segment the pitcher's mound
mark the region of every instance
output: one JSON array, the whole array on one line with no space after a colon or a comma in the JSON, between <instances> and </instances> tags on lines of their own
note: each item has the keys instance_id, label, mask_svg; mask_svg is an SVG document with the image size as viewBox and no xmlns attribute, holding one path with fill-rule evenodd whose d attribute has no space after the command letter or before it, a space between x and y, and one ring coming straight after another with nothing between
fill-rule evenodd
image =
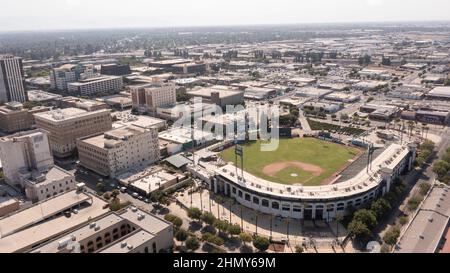
<instances>
[{"instance_id":1,"label":"pitcher's mound","mask_svg":"<svg viewBox=\"0 0 450 273\"><path fill-rule=\"evenodd\" d=\"M316 165L300 162L291 161L287 162L279 162L271 164L264 166L263 170L262 170L265 175L272 176L276 175L277 173L286 168L290 167L294 167L313 174L315 176L320 176L324 171L322 168Z\"/></svg>"}]
</instances>

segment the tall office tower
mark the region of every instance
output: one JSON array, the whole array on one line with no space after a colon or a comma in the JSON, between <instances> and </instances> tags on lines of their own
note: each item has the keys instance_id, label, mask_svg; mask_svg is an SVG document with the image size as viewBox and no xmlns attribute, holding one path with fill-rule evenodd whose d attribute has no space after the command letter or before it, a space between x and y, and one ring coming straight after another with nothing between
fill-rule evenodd
<instances>
[{"instance_id":1,"label":"tall office tower","mask_svg":"<svg viewBox=\"0 0 450 273\"><path fill-rule=\"evenodd\" d=\"M23 102L27 101L27 97L24 86L24 77L22 61L21 57L15 57L11 55L0 55L0 101L5 102L15 101L19 102Z\"/></svg>"}]
</instances>

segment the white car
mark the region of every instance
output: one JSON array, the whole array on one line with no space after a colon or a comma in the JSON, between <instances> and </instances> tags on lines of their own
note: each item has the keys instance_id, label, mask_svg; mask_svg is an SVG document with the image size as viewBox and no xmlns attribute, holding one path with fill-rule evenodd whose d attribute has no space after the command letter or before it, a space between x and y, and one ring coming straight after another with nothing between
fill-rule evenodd
<instances>
[{"instance_id":1,"label":"white car","mask_svg":"<svg viewBox=\"0 0 450 273\"><path fill-rule=\"evenodd\" d=\"M137 198L139 197L138 193L134 192L133 194L132 192L132 197Z\"/></svg>"}]
</instances>

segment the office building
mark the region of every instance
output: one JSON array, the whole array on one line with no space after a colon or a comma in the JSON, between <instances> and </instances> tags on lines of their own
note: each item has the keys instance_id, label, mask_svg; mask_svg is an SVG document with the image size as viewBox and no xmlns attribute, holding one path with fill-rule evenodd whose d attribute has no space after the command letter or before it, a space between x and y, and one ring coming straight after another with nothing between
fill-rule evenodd
<instances>
[{"instance_id":1,"label":"office building","mask_svg":"<svg viewBox=\"0 0 450 273\"><path fill-rule=\"evenodd\" d=\"M39 203L29 208L11 214L4 218L0 219L0 225L2 229L2 234L0 238L0 253L93 253L153 253L170 251L173 245L173 228L172 224L142 210L131 206L116 212L109 211L108 203L97 197L81 190L73 190Z\"/></svg>"},{"instance_id":2,"label":"office building","mask_svg":"<svg viewBox=\"0 0 450 273\"><path fill-rule=\"evenodd\" d=\"M159 159L159 153L158 132L156 128L145 129L137 126L133 125L116 129L95 136L77 140L78 153L81 165L104 176L114 177L119 174L127 171L133 168L141 168L153 163Z\"/></svg>"},{"instance_id":3,"label":"office building","mask_svg":"<svg viewBox=\"0 0 450 273\"><path fill-rule=\"evenodd\" d=\"M27 96L25 91L24 82L24 75L22 61L21 57L16 57L9 55L0 55L0 101L5 102L15 101L19 102L23 102L27 101Z\"/></svg>"},{"instance_id":4,"label":"office building","mask_svg":"<svg viewBox=\"0 0 450 273\"><path fill-rule=\"evenodd\" d=\"M155 114L158 107L176 104L176 88L175 84L171 83L161 83L155 82L153 83L136 86L131 87L131 93L133 108L134 109L140 112L147 112Z\"/></svg>"},{"instance_id":5,"label":"office building","mask_svg":"<svg viewBox=\"0 0 450 273\"><path fill-rule=\"evenodd\" d=\"M76 139L79 138L108 131L112 128L112 122L110 110L104 109L90 112L76 108L68 108L64 109L58 109L43 113L34 114L36 126L49 132L50 145L54 156L59 157L66 157L72 155L76 148Z\"/></svg>"},{"instance_id":6,"label":"office building","mask_svg":"<svg viewBox=\"0 0 450 273\"><path fill-rule=\"evenodd\" d=\"M62 91L68 91L68 84L76 82L81 79L86 79L94 77L94 71L93 66L86 66L71 64L66 64L54 69L50 72L50 87L55 90Z\"/></svg>"},{"instance_id":7,"label":"office building","mask_svg":"<svg viewBox=\"0 0 450 273\"><path fill-rule=\"evenodd\" d=\"M217 85L215 86L202 88L187 92L188 97L197 97L202 98L203 102L215 104L223 108L229 105L238 105L243 103L244 99L244 92L239 90L234 89L227 86L221 86Z\"/></svg>"},{"instance_id":8,"label":"office building","mask_svg":"<svg viewBox=\"0 0 450 273\"><path fill-rule=\"evenodd\" d=\"M122 65L120 64L107 64L105 65L101 65L101 72L99 72L103 75L118 76L122 76L131 74L131 70L129 65L127 64Z\"/></svg>"},{"instance_id":9,"label":"office building","mask_svg":"<svg viewBox=\"0 0 450 273\"><path fill-rule=\"evenodd\" d=\"M73 94L83 96L91 96L101 94L105 94L117 92L121 90L123 82L122 77L116 76L101 76L103 77L98 77L81 80L77 82L69 83L68 86L68 91Z\"/></svg>"},{"instance_id":10,"label":"office building","mask_svg":"<svg viewBox=\"0 0 450 273\"><path fill-rule=\"evenodd\" d=\"M51 108L39 106L32 109L27 109L23 107L22 103L16 102L9 102L4 105L0 107L0 130L6 133L14 133L20 131L27 130L31 129L34 125L34 119L33 114L47 111Z\"/></svg>"},{"instance_id":11,"label":"office building","mask_svg":"<svg viewBox=\"0 0 450 273\"><path fill-rule=\"evenodd\" d=\"M20 185L20 170L30 170L34 169L38 171L43 171L47 170L53 166L53 158L49 148L49 142L47 134L40 130L35 130L19 133L1 138L0 139L0 157L2 161L3 171L6 182L11 185Z\"/></svg>"}]
</instances>

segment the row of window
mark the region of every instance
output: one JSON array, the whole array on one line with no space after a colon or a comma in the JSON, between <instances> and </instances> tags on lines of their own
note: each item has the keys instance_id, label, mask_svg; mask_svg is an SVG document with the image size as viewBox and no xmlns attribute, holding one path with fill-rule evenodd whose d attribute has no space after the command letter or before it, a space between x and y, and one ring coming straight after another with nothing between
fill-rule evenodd
<instances>
[{"instance_id":1,"label":"row of window","mask_svg":"<svg viewBox=\"0 0 450 273\"><path fill-rule=\"evenodd\" d=\"M248 193L244 193L240 190L238 190L234 187L232 187L232 193L245 200L254 204L259 205L263 207L269 207L276 210L280 210L280 202L276 201L270 201L267 199L261 199L256 196L252 196ZM347 207L357 207L366 202L371 201L375 198L375 192L372 192L362 198L358 198L355 200L344 202L337 203L336 208L337 211L343 211ZM285 203L281 205L281 211L291 211L291 205ZM301 212L302 206L293 204L292 209L293 212ZM330 212L334 211L336 205L330 204L326 206L326 211ZM324 205L316 205L315 208L318 209L324 209L325 207ZM313 208L313 205L306 205L306 209Z\"/></svg>"}]
</instances>

